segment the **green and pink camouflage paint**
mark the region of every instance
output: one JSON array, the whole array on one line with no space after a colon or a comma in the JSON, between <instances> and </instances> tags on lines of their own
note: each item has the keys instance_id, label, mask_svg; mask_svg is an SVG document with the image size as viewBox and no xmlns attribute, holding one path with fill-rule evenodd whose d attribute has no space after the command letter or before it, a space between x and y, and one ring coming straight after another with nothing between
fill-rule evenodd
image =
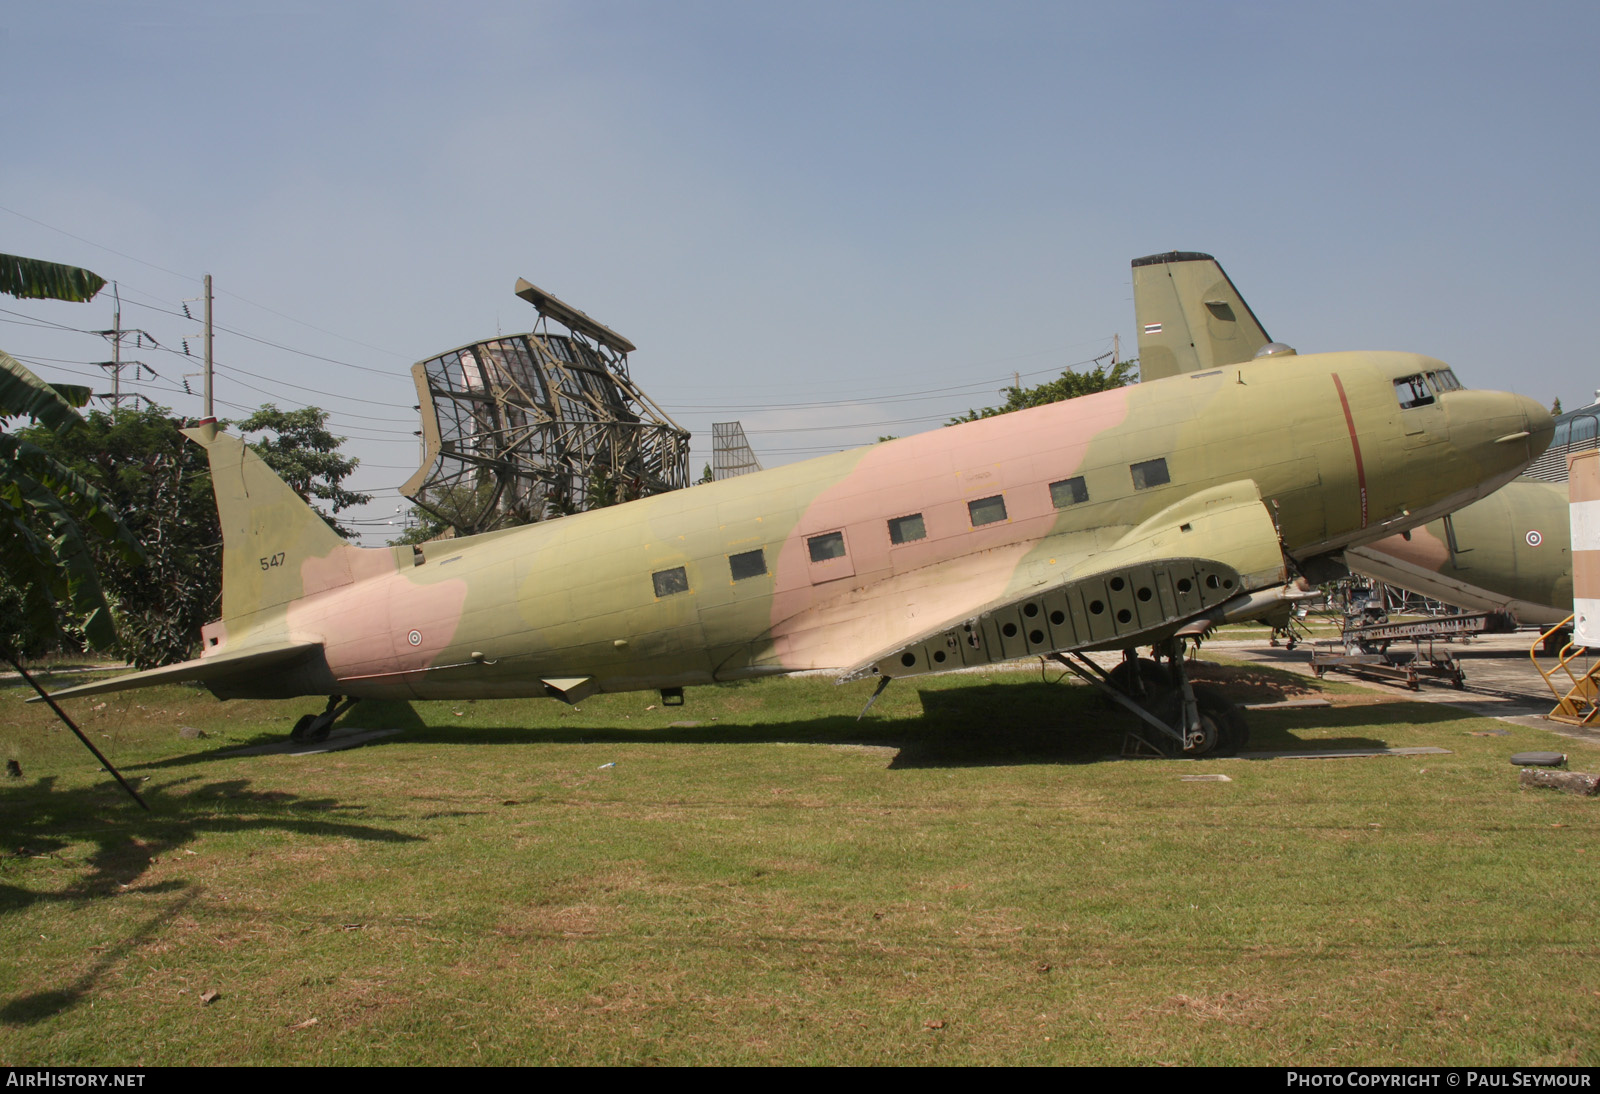
<instances>
[{"instance_id":1,"label":"green and pink camouflage paint","mask_svg":"<svg viewBox=\"0 0 1600 1094\"><path fill-rule=\"evenodd\" d=\"M1187 629L1257 613L1286 592L1305 563L1423 524L1494 491L1541 453L1551 434L1551 417L1533 400L1497 392L1446 390L1426 407L1404 407L1397 393L1412 378L1446 369L1441 362L1411 354L1362 352L1269 358L1189 373L484 536L377 550L346 545L240 441L206 424L187 433L208 450L225 541L223 618L205 629L200 659L65 690L77 696L193 679L223 698L289 697L487 698L548 695L574 702L597 691L666 689L810 669L837 669L841 679L908 675L1029 655L1148 645Z\"/></svg>"}]
</instances>

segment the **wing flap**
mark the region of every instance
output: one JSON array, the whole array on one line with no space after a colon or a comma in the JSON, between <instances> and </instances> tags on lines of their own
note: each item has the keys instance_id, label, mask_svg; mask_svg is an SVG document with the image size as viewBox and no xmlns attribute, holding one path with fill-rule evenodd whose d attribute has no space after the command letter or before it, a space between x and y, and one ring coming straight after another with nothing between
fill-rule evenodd
<instances>
[{"instance_id":1,"label":"wing flap","mask_svg":"<svg viewBox=\"0 0 1600 1094\"><path fill-rule=\"evenodd\" d=\"M1253 591L1284 583L1288 575L1274 524L1253 483L1244 480L1200 492L1169 507L1130 531L1108 550L1087 557L1057 581L962 610L850 667L839 679L843 682L871 676L902 676L979 666L1023 657L1094 648L1126 648L1172 634L1187 621L1225 612L1225 606Z\"/></svg>"},{"instance_id":2,"label":"wing flap","mask_svg":"<svg viewBox=\"0 0 1600 1094\"><path fill-rule=\"evenodd\" d=\"M321 642L303 642L234 651L155 668L52 692L52 698L72 698L189 681L211 684L254 675L267 668L280 667L304 657L321 648ZM41 701L37 696L28 702Z\"/></svg>"}]
</instances>

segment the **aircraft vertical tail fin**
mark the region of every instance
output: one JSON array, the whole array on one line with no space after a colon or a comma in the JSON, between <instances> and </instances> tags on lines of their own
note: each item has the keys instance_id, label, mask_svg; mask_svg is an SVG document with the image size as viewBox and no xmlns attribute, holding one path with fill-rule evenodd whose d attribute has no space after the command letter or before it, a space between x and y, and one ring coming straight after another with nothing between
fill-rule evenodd
<instances>
[{"instance_id":1,"label":"aircraft vertical tail fin","mask_svg":"<svg viewBox=\"0 0 1600 1094\"><path fill-rule=\"evenodd\" d=\"M223 623L229 625L299 597L352 581L349 554L360 550L350 546L241 439L219 431L214 422L181 431L207 450L223 541Z\"/></svg>"},{"instance_id":2,"label":"aircraft vertical tail fin","mask_svg":"<svg viewBox=\"0 0 1600 1094\"><path fill-rule=\"evenodd\" d=\"M1271 340L1218 262L1209 254L1177 251L1133 259L1132 268L1141 380L1150 380L1248 361Z\"/></svg>"}]
</instances>

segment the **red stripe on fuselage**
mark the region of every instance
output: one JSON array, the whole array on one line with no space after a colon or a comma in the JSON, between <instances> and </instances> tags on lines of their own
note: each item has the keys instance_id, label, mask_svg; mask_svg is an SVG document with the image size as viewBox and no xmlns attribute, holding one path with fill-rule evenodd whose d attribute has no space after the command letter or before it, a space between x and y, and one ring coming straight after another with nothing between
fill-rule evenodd
<instances>
[{"instance_id":1,"label":"red stripe on fuselage","mask_svg":"<svg viewBox=\"0 0 1600 1094\"><path fill-rule=\"evenodd\" d=\"M1337 373L1333 373L1332 378L1337 390L1352 444L1360 502L1360 527L1364 529L1368 526L1368 498L1362 458L1359 441L1350 406L1345 390Z\"/></svg>"}]
</instances>

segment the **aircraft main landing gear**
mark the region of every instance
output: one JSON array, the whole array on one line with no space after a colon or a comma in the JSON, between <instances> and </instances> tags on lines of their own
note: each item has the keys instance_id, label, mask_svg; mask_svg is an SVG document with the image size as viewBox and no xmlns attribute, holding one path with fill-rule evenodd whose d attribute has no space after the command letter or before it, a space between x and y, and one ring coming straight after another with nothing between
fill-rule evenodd
<instances>
[{"instance_id":1,"label":"aircraft main landing gear","mask_svg":"<svg viewBox=\"0 0 1600 1094\"><path fill-rule=\"evenodd\" d=\"M1122 663L1108 673L1079 653L1075 662L1058 653L1054 658L1082 678L1097 686L1110 700L1136 716L1142 724L1128 733L1123 754L1199 758L1233 755L1248 744L1248 729L1241 710L1214 687L1190 684L1182 659L1182 639L1170 639L1154 647L1155 659L1140 658L1128 650Z\"/></svg>"},{"instance_id":2,"label":"aircraft main landing gear","mask_svg":"<svg viewBox=\"0 0 1600 1094\"><path fill-rule=\"evenodd\" d=\"M296 723L290 733L291 740L297 743L307 743L320 741L326 739L335 720L357 702L358 698L345 699L340 696L329 696L327 705L323 712L315 715L309 714L302 716Z\"/></svg>"}]
</instances>

